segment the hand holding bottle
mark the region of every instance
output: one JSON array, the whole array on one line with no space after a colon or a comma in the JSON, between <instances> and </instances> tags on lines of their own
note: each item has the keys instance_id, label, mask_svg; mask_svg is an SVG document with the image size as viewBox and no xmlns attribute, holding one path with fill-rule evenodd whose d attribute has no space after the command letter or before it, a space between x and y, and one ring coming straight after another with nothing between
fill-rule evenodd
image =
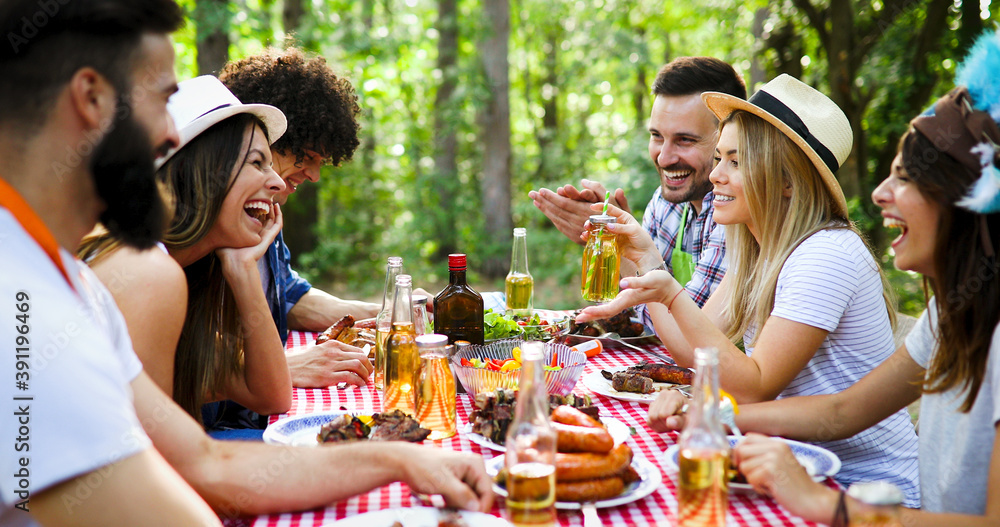
<instances>
[{"instance_id":1,"label":"hand holding bottle","mask_svg":"<svg viewBox=\"0 0 1000 527\"><path fill-rule=\"evenodd\" d=\"M622 258L630 263L630 267L626 269L626 264L623 260L622 276L634 275L637 270L641 272L658 267L663 261L662 255L649 234L631 214L609 203L606 214L616 218L616 222L606 225L607 229L617 235ZM600 212L603 207L603 203L594 203L590 208L596 212Z\"/></svg>"}]
</instances>

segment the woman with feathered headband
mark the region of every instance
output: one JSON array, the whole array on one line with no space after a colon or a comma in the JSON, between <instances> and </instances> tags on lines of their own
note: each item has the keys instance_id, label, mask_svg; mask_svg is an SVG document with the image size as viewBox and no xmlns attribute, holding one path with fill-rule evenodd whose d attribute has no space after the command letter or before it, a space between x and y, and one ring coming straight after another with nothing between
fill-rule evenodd
<instances>
[{"instance_id":1,"label":"woman with feathered headband","mask_svg":"<svg viewBox=\"0 0 1000 527\"><path fill-rule=\"evenodd\" d=\"M741 429L806 440L829 435L832 419L840 436L854 435L921 397L919 451L922 511L902 510L901 525L1000 525L1000 400L1000 264L996 255L1000 241L1000 34L982 36L958 72L959 85L914 120L902 140L889 175L871 196L883 212L884 225L902 231L893 242L896 267L921 273L935 295L904 343L892 357L851 388L834 395L802 397L741 407L737 421ZM784 444L752 434L734 452L741 471L758 491L769 494L791 511L813 521L845 525L860 505L849 497L812 481ZM655 418L677 421L673 413L682 400L663 401Z\"/></svg>"}]
</instances>

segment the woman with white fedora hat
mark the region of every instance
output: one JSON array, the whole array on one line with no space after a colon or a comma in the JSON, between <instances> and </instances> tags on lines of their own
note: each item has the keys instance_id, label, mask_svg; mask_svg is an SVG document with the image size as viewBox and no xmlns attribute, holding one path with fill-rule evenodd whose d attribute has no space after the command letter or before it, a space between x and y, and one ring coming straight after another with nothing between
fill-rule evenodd
<instances>
[{"instance_id":1,"label":"woman with white fedora hat","mask_svg":"<svg viewBox=\"0 0 1000 527\"><path fill-rule=\"evenodd\" d=\"M263 415L287 411L291 402L291 382L280 339L270 315L256 264L282 226L280 209L272 201L285 185L272 168L270 146L286 128L285 116L274 106L242 103L214 77L204 76L179 83L179 90L169 99L168 110L179 128L180 144L157 163L174 214L160 247L140 252L121 247L105 234L87 237L80 251L113 294L126 319L136 352L153 380L200 422L202 403L229 398Z\"/></svg>"},{"instance_id":2,"label":"woman with white fedora hat","mask_svg":"<svg viewBox=\"0 0 1000 527\"><path fill-rule=\"evenodd\" d=\"M717 164L710 177L714 187L715 221L725 226L729 269L719 288L700 310L669 273L654 270L642 276L623 278L619 296L608 305L585 308L578 321L600 318L634 304L647 303L658 333L680 366L692 366L695 347L716 347L720 354L720 385L741 404L805 395L836 393L852 385L892 354L894 348L892 328L893 315L887 284L872 253L849 220L846 201L834 174L850 153L853 135L847 117L830 99L795 78L781 74L746 101L721 93L702 94L707 106L722 121L716 153ZM891 481L903 490L908 506L919 506L916 437L906 411L897 412L872 429L851 438L817 443L838 454L844 464L836 479L843 483L880 479ZM623 256L636 262L640 269L652 269L662 260L649 238L630 215L612 209L619 222L610 227L624 242ZM656 402L648 415L652 428L663 431L681 426L682 418L667 419ZM745 353L733 343L742 340Z\"/></svg>"}]
</instances>

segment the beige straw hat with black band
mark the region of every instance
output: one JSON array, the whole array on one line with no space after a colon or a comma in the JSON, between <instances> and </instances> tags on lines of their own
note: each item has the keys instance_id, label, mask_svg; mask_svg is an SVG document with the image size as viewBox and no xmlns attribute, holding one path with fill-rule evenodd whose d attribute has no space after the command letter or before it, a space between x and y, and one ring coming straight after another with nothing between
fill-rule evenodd
<instances>
[{"instance_id":1,"label":"beige straw hat with black band","mask_svg":"<svg viewBox=\"0 0 1000 527\"><path fill-rule=\"evenodd\" d=\"M817 168L825 185L835 199L838 216L848 219L846 198L835 174L850 153L853 145L853 134L851 126L845 114L832 100L810 86L787 74L782 74L766 84L747 100L716 92L704 92L702 97L707 107L722 121L736 110L743 110L760 117L776 127L802 149Z\"/></svg>"}]
</instances>

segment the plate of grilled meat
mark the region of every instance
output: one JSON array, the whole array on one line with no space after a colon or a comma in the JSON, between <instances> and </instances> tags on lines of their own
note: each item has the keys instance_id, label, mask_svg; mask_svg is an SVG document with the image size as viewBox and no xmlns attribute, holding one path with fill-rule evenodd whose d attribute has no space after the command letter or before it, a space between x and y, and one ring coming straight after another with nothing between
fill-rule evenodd
<instances>
[{"instance_id":1,"label":"plate of grilled meat","mask_svg":"<svg viewBox=\"0 0 1000 527\"><path fill-rule=\"evenodd\" d=\"M583 376L581 380L586 387L597 394L621 400L644 403L650 403L656 399L659 391L677 388L684 390L689 388L693 380L693 370L666 363L641 362L632 366L614 368L592 372Z\"/></svg>"},{"instance_id":2,"label":"plate of grilled meat","mask_svg":"<svg viewBox=\"0 0 1000 527\"><path fill-rule=\"evenodd\" d=\"M420 442L430 435L431 431L421 427L416 420L399 410L389 412L377 413L370 415L360 415L344 411L332 411L307 414L283 418L268 426L264 431L263 440L269 443L303 446L313 446L322 444L358 441L388 441L399 440L413 442Z\"/></svg>"}]
</instances>

